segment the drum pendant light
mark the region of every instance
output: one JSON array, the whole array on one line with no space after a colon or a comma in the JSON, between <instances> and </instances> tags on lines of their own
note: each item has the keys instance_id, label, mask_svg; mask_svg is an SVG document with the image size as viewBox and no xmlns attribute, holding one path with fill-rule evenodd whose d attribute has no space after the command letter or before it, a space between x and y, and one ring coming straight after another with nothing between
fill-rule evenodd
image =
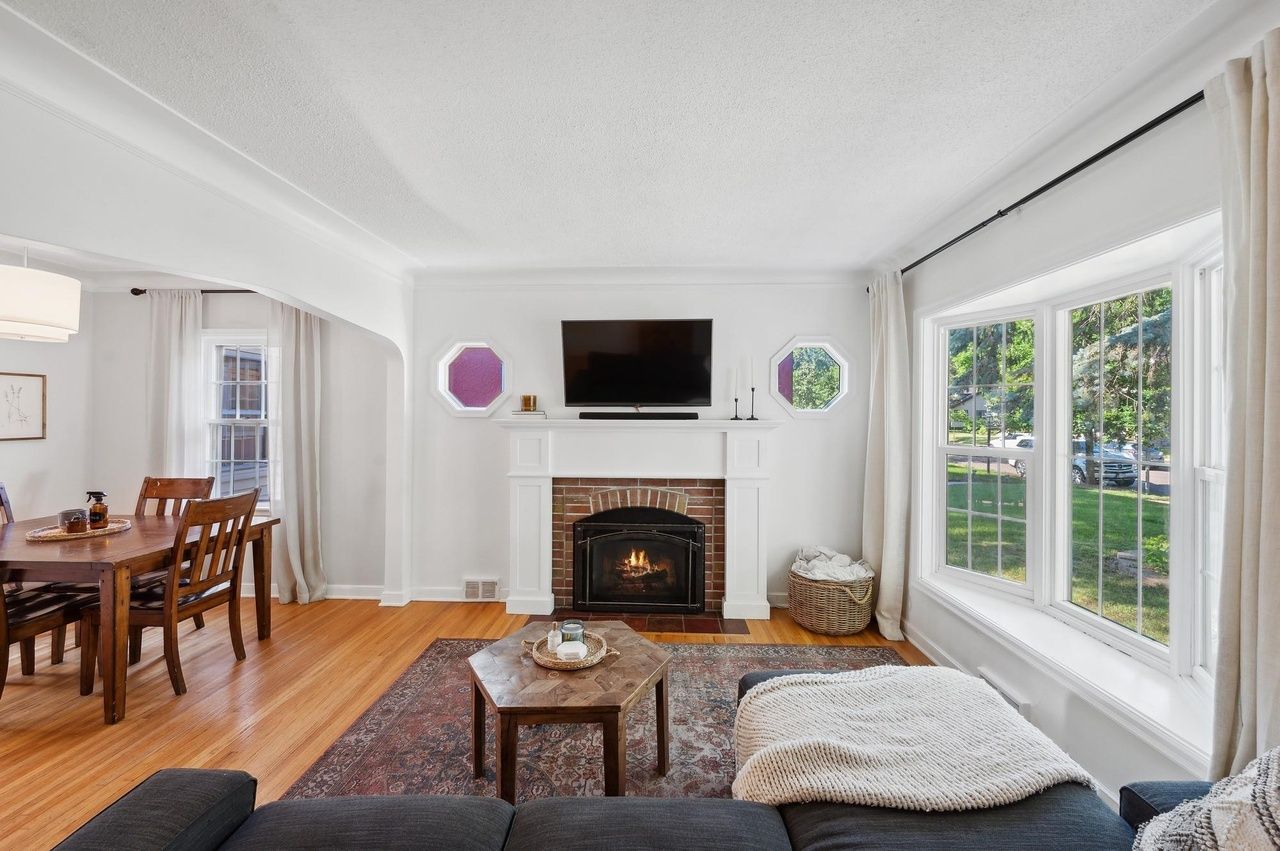
<instances>
[{"instance_id":1,"label":"drum pendant light","mask_svg":"<svg viewBox=\"0 0 1280 851\"><path fill-rule=\"evenodd\" d=\"M60 274L29 268L26 264L26 253L24 250L24 266L0 265L0 339L52 342L68 342L70 334L78 333L81 282Z\"/></svg>"}]
</instances>

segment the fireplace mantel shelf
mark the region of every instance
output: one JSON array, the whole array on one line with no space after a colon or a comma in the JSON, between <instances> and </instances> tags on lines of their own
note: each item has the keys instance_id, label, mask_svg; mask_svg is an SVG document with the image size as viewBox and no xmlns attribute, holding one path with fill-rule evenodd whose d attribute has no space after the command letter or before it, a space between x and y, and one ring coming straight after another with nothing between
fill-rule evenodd
<instances>
[{"instance_id":1,"label":"fireplace mantel shelf","mask_svg":"<svg viewBox=\"0 0 1280 851\"><path fill-rule=\"evenodd\" d=\"M571 429L616 431L641 429L652 430L684 431L773 430L784 424L781 420L738 420L722 419L674 420L586 420L574 418L545 418L529 417L517 419L506 418L493 420L501 428L521 430Z\"/></svg>"}]
</instances>

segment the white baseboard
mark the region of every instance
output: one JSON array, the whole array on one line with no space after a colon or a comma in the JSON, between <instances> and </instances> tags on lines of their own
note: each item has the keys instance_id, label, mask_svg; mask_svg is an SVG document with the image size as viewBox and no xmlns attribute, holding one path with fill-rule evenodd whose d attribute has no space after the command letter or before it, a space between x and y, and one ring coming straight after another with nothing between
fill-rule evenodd
<instances>
[{"instance_id":1,"label":"white baseboard","mask_svg":"<svg viewBox=\"0 0 1280 851\"><path fill-rule=\"evenodd\" d=\"M506 599L507 613L512 614L521 614L542 615L551 614L555 609L554 598L550 596L512 596L508 595Z\"/></svg>"},{"instance_id":2,"label":"white baseboard","mask_svg":"<svg viewBox=\"0 0 1280 851\"><path fill-rule=\"evenodd\" d=\"M460 586L418 586L411 589L410 599L414 601L466 601L464 587Z\"/></svg>"},{"instance_id":3,"label":"white baseboard","mask_svg":"<svg viewBox=\"0 0 1280 851\"><path fill-rule=\"evenodd\" d=\"M904 621L901 626L904 634L908 641L925 655L934 664L972 673L968 671L951 656L925 635L917 630L913 629L909 623Z\"/></svg>"},{"instance_id":4,"label":"white baseboard","mask_svg":"<svg viewBox=\"0 0 1280 851\"><path fill-rule=\"evenodd\" d=\"M380 596L380 606L401 607L407 605L410 599L408 594L402 591L389 592L383 591Z\"/></svg>"},{"instance_id":5,"label":"white baseboard","mask_svg":"<svg viewBox=\"0 0 1280 851\"><path fill-rule=\"evenodd\" d=\"M383 585L334 585L327 585L326 597L330 599L380 600L383 596Z\"/></svg>"},{"instance_id":6,"label":"white baseboard","mask_svg":"<svg viewBox=\"0 0 1280 851\"><path fill-rule=\"evenodd\" d=\"M723 617L734 619L770 620L770 606L768 600L751 599L739 601L730 601L727 597L723 603Z\"/></svg>"},{"instance_id":7,"label":"white baseboard","mask_svg":"<svg viewBox=\"0 0 1280 851\"><path fill-rule=\"evenodd\" d=\"M771 608L789 608L789 598L787 592L771 592L766 595Z\"/></svg>"},{"instance_id":8,"label":"white baseboard","mask_svg":"<svg viewBox=\"0 0 1280 851\"><path fill-rule=\"evenodd\" d=\"M241 595L247 598L254 598L256 591L252 580L242 582ZM270 591L270 598L279 600L278 585L273 582Z\"/></svg>"}]
</instances>

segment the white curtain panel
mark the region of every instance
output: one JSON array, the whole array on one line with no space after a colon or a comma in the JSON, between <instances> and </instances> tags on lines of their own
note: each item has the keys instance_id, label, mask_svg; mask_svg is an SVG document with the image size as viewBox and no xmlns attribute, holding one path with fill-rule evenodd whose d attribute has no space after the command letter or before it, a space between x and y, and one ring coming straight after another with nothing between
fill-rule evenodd
<instances>
[{"instance_id":1,"label":"white curtain panel","mask_svg":"<svg viewBox=\"0 0 1280 851\"><path fill-rule=\"evenodd\" d=\"M1218 130L1222 157L1228 338L1227 367L1227 475L1215 695L1214 739L1210 773L1216 778L1241 771L1253 758L1280 743L1280 322L1280 75L1280 30L1272 30L1247 58L1235 60L1206 87L1206 96Z\"/></svg>"},{"instance_id":2,"label":"white curtain panel","mask_svg":"<svg viewBox=\"0 0 1280 851\"><path fill-rule=\"evenodd\" d=\"M901 273L896 271L878 278L870 288L871 363L862 538L863 557L878 575L877 626L884 637L891 640L903 640L901 627L907 554L910 489L910 458L911 410L909 353Z\"/></svg>"},{"instance_id":3,"label":"white curtain panel","mask_svg":"<svg viewBox=\"0 0 1280 851\"><path fill-rule=\"evenodd\" d=\"M271 513L283 520L274 541L275 575L280 601L306 603L324 599L327 584L322 559L320 527L321 489L319 463L321 388L320 337L320 318L282 303L273 302L269 330L273 386L268 412L274 422L270 434L270 455L272 463Z\"/></svg>"},{"instance_id":4,"label":"white curtain panel","mask_svg":"<svg viewBox=\"0 0 1280 851\"><path fill-rule=\"evenodd\" d=\"M206 447L204 399L201 369L202 297L198 290L149 290L150 316L147 381L147 430L148 466L145 475L180 477L208 475Z\"/></svg>"}]
</instances>

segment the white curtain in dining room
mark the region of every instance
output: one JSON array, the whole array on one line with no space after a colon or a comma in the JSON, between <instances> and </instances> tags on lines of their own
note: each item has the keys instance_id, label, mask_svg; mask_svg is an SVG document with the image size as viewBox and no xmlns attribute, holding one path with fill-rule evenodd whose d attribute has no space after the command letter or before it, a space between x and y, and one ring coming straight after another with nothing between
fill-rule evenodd
<instances>
[{"instance_id":1,"label":"white curtain in dining room","mask_svg":"<svg viewBox=\"0 0 1280 851\"><path fill-rule=\"evenodd\" d=\"M862 556L877 573L876 621L881 634L889 640L903 640L901 626L907 553L910 491L911 411L909 353L901 273L896 271L880 276L870 288L871 363L863 513Z\"/></svg>"},{"instance_id":2,"label":"white curtain in dining room","mask_svg":"<svg viewBox=\"0 0 1280 851\"><path fill-rule=\"evenodd\" d=\"M165 290L149 289L147 295L150 308L146 405L148 461L145 475L180 477L208 475L204 424L201 367L202 295L198 290Z\"/></svg>"},{"instance_id":3,"label":"white curtain in dining room","mask_svg":"<svg viewBox=\"0 0 1280 851\"><path fill-rule=\"evenodd\" d=\"M321 491L319 457L321 398L320 317L278 302L273 302L267 338L273 356L268 358L269 369L275 373L270 384L277 390L269 396L269 449L272 471L270 502L272 514L282 519L281 529L274 539L275 576L280 601L305 603L325 599L327 584L323 563L320 530Z\"/></svg>"},{"instance_id":4,"label":"white curtain in dining room","mask_svg":"<svg viewBox=\"0 0 1280 851\"><path fill-rule=\"evenodd\" d=\"M1224 74L1210 81L1205 94L1218 130L1223 170L1223 205L1228 342L1226 367L1227 399L1227 458L1219 617L1219 642L1215 672L1214 737L1210 771L1215 778L1239 772L1258 755L1280 744L1280 510L1280 301L1280 78L1280 30L1271 30L1246 58L1230 61Z\"/></svg>"}]
</instances>

